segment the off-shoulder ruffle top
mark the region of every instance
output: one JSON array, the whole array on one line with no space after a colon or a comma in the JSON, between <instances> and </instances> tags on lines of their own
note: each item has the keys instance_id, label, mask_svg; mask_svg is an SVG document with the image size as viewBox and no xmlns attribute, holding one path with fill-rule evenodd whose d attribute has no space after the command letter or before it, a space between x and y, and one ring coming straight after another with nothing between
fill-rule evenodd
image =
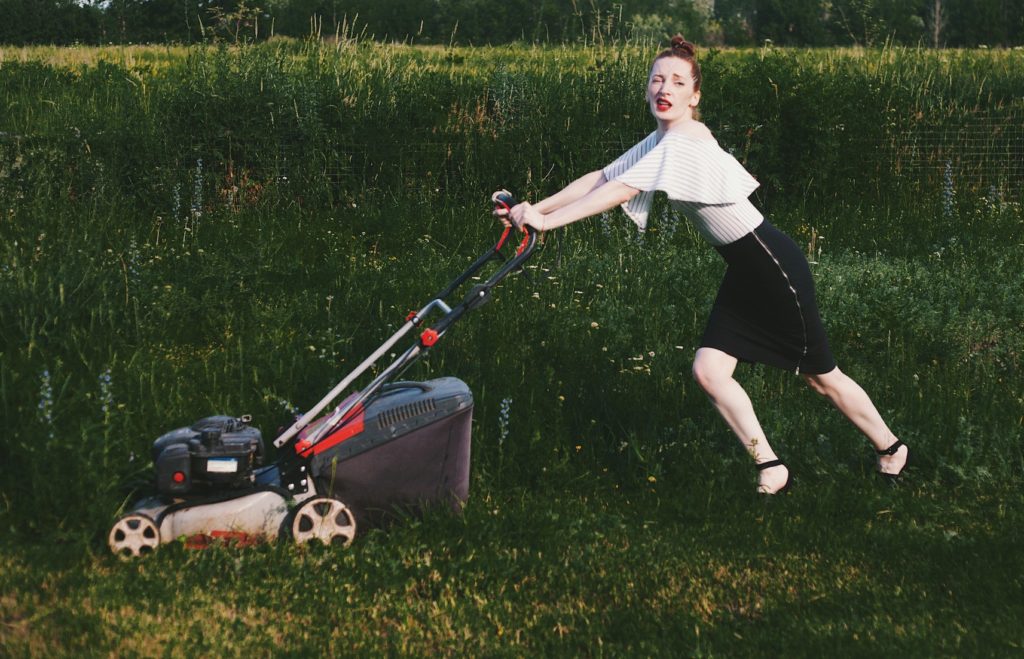
<instances>
[{"instance_id":1,"label":"off-shoulder ruffle top","mask_svg":"<svg viewBox=\"0 0 1024 659\"><path fill-rule=\"evenodd\" d=\"M724 245L741 238L761 223L763 216L746 198L760 185L734 157L722 149L716 141L694 138L678 133L668 132L659 140L655 131L602 170L607 181L615 180L642 191L621 206L642 231L646 226L654 191L665 192L673 206L692 221L699 232L714 245Z\"/></svg>"}]
</instances>

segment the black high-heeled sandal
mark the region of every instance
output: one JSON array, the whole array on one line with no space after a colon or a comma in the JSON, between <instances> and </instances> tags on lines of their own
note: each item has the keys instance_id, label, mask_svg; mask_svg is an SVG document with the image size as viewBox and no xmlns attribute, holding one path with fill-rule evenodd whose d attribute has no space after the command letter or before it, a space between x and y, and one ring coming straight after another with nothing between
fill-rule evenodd
<instances>
[{"instance_id":1,"label":"black high-heeled sandal","mask_svg":"<svg viewBox=\"0 0 1024 659\"><path fill-rule=\"evenodd\" d=\"M875 451L879 456L886 455L891 456L895 455L901 446L906 446L907 450L905 463L897 473L889 473L878 470L879 475L894 482L898 480L901 475L910 464L910 453L909 446L905 445L902 441L897 439L894 443L887 448Z\"/></svg>"},{"instance_id":2,"label":"black high-heeled sandal","mask_svg":"<svg viewBox=\"0 0 1024 659\"><path fill-rule=\"evenodd\" d=\"M783 486L771 493L762 491L758 489L758 494L768 495L772 495L772 496L785 493L789 490L792 480L792 476L787 467L787 479ZM774 460L762 463L756 465L757 470L761 471L778 466L786 466L782 460Z\"/></svg>"}]
</instances>

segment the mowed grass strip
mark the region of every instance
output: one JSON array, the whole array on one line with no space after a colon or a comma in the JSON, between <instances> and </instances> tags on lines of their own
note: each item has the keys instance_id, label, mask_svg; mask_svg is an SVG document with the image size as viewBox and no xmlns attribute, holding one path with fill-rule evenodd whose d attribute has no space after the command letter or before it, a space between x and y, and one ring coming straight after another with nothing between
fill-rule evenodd
<instances>
[{"instance_id":1,"label":"mowed grass strip","mask_svg":"<svg viewBox=\"0 0 1024 659\"><path fill-rule=\"evenodd\" d=\"M703 654L798 655L892 653L914 656L1011 654L1024 640L1019 624L1022 558L1013 548L1018 539L1019 512L946 505L940 486L928 483L893 488L874 480L846 489L822 487L766 502L749 494L748 483L711 485L701 494L679 483L653 491L586 479L567 492L552 480L539 491L479 492L461 518L439 513L368 534L347 551L279 545L194 551L173 544L146 560L126 563L105 555L86 556L59 546L37 561L32 548L7 546L3 554L4 648L12 653L154 655L324 653L656 655ZM1006 487L997 498L1020 505L1020 493ZM836 523L824 524L822 509L831 506Z\"/></svg>"}]
</instances>

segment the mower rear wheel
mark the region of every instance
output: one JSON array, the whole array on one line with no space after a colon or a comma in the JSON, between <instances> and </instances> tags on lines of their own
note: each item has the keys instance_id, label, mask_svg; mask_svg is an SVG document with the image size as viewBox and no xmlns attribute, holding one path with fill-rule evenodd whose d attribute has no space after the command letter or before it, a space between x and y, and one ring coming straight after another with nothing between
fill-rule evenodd
<instances>
[{"instance_id":1,"label":"mower rear wheel","mask_svg":"<svg viewBox=\"0 0 1024 659\"><path fill-rule=\"evenodd\" d=\"M301 504L295 511L291 526L292 537L297 544L304 544L313 540L318 540L326 545L339 545L347 548L354 540L356 533L356 522L352 511L341 501L332 497L315 497Z\"/></svg>"},{"instance_id":2,"label":"mower rear wheel","mask_svg":"<svg viewBox=\"0 0 1024 659\"><path fill-rule=\"evenodd\" d=\"M154 521L145 515L134 513L120 518L113 526L108 537L108 543L113 553L122 558L127 559L140 557L153 552L160 543L160 532Z\"/></svg>"}]
</instances>

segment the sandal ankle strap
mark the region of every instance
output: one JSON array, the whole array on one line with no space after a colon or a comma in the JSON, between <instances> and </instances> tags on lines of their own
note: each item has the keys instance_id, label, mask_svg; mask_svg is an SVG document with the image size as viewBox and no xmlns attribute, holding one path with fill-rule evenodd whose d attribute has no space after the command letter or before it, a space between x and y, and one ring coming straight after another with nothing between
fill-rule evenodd
<instances>
[{"instance_id":1,"label":"sandal ankle strap","mask_svg":"<svg viewBox=\"0 0 1024 659\"><path fill-rule=\"evenodd\" d=\"M778 466L785 466L782 460L777 459L775 460L757 464L756 467L759 471Z\"/></svg>"},{"instance_id":2,"label":"sandal ankle strap","mask_svg":"<svg viewBox=\"0 0 1024 659\"><path fill-rule=\"evenodd\" d=\"M904 445L901 440L897 440L891 445L886 449L880 450L876 450L877 455L888 455L890 456L895 455L899 448Z\"/></svg>"}]
</instances>

